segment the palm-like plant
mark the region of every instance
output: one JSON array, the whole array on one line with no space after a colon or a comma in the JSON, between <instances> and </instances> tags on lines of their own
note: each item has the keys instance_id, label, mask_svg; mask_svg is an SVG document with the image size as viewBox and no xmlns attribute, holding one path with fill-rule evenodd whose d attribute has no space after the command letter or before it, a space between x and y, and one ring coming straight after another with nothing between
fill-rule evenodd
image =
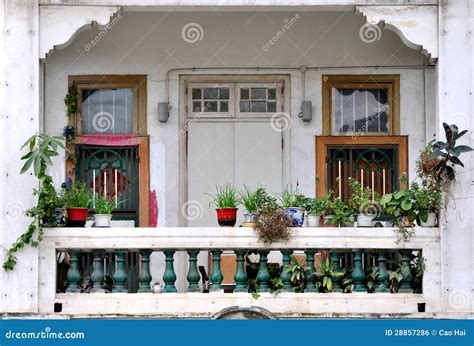
<instances>
[{"instance_id":1,"label":"palm-like plant","mask_svg":"<svg viewBox=\"0 0 474 346\"><path fill-rule=\"evenodd\" d=\"M318 288L320 292L333 292L333 279L337 277L342 277L344 274L344 272L333 271L332 260L328 257L322 259L320 266L316 272L316 276L318 280L317 282Z\"/></svg>"}]
</instances>

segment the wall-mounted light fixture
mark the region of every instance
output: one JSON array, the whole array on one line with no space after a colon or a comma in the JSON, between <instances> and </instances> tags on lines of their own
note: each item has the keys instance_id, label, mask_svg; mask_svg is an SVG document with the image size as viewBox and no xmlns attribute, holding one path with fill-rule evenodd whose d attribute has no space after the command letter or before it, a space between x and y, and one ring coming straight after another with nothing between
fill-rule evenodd
<instances>
[{"instance_id":1,"label":"wall-mounted light fixture","mask_svg":"<svg viewBox=\"0 0 474 346\"><path fill-rule=\"evenodd\" d=\"M305 122L310 122L312 119L312 102L310 101L302 101L301 110L301 119Z\"/></svg>"},{"instance_id":2,"label":"wall-mounted light fixture","mask_svg":"<svg viewBox=\"0 0 474 346\"><path fill-rule=\"evenodd\" d=\"M164 123L165 123L168 121L170 114L169 112L171 108L168 102L159 102L158 105L158 118L159 122Z\"/></svg>"}]
</instances>

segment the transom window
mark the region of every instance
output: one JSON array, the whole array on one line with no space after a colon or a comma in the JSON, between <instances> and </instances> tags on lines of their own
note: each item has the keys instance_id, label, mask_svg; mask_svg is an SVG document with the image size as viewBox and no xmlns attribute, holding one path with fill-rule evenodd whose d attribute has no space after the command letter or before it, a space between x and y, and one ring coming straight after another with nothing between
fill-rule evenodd
<instances>
[{"instance_id":1,"label":"transom window","mask_svg":"<svg viewBox=\"0 0 474 346\"><path fill-rule=\"evenodd\" d=\"M335 76L323 76L323 134L328 135L349 135L353 136L366 135L388 135L399 134L399 75L337 75Z\"/></svg>"},{"instance_id":2,"label":"transom window","mask_svg":"<svg viewBox=\"0 0 474 346\"><path fill-rule=\"evenodd\" d=\"M282 93L283 91L283 82L277 83L189 83L187 87L188 101L188 117L220 117L224 118L243 117L271 117L274 113L283 111Z\"/></svg>"}]
</instances>

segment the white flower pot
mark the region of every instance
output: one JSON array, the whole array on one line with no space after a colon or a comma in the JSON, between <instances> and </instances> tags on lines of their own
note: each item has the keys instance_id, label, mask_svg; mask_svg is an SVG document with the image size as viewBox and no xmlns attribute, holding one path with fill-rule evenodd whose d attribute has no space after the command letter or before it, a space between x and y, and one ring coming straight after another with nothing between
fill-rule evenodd
<instances>
[{"instance_id":1,"label":"white flower pot","mask_svg":"<svg viewBox=\"0 0 474 346\"><path fill-rule=\"evenodd\" d=\"M375 217L375 215L371 215L359 214L357 216L357 227L372 227L372 222Z\"/></svg>"},{"instance_id":2,"label":"white flower pot","mask_svg":"<svg viewBox=\"0 0 474 346\"><path fill-rule=\"evenodd\" d=\"M437 218L436 213L432 212L430 212L429 214L428 212L428 217L426 222L421 221L421 227L436 227L437 223Z\"/></svg>"},{"instance_id":3,"label":"white flower pot","mask_svg":"<svg viewBox=\"0 0 474 346\"><path fill-rule=\"evenodd\" d=\"M307 218L307 227L320 227L320 215L308 215Z\"/></svg>"},{"instance_id":4,"label":"white flower pot","mask_svg":"<svg viewBox=\"0 0 474 346\"><path fill-rule=\"evenodd\" d=\"M108 214L95 214L94 225L94 227L110 227L110 223L111 221L112 215Z\"/></svg>"}]
</instances>

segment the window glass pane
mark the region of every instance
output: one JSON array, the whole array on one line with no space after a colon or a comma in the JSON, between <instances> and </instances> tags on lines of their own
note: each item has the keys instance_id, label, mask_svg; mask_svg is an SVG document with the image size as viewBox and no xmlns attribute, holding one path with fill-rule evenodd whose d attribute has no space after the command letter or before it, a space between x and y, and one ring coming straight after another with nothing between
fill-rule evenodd
<instances>
[{"instance_id":1,"label":"window glass pane","mask_svg":"<svg viewBox=\"0 0 474 346\"><path fill-rule=\"evenodd\" d=\"M119 88L117 89L88 89L83 91L82 109L83 123L83 134L124 134L133 132L133 96L131 88Z\"/></svg>"},{"instance_id":2,"label":"window glass pane","mask_svg":"<svg viewBox=\"0 0 474 346\"><path fill-rule=\"evenodd\" d=\"M228 112L228 102L226 101L221 101L220 104L220 112Z\"/></svg>"},{"instance_id":3,"label":"window glass pane","mask_svg":"<svg viewBox=\"0 0 474 346\"><path fill-rule=\"evenodd\" d=\"M241 89L240 95L242 100L248 100L249 98L249 89Z\"/></svg>"},{"instance_id":4,"label":"window glass pane","mask_svg":"<svg viewBox=\"0 0 474 346\"><path fill-rule=\"evenodd\" d=\"M267 112L276 112L276 102L268 102L267 105Z\"/></svg>"},{"instance_id":5,"label":"window glass pane","mask_svg":"<svg viewBox=\"0 0 474 346\"><path fill-rule=\"evenodd\" d=\"M206 99L218 99L218 88L204 88L203 98Z\"/></svg>"},{"instance_id":6,"label":"window glass pane","mask_svg":"<svg viewBox=\"0 0 474 346\"><path fill-rule=\"evenodd\" d=\"M251 98L254 99L266 99L266 88L252 88L251 91Z\"/></svg>"},{"instance_id":7,"label":"window glass pane","mask_svg":"<svg viewBox=\"0 0 474 346\"><path fill-rule=\"evenodd\" d=\"M351 88L333 88L332 94L333 118L334 132L388 132L388 116L387 89L373 89L363 88L359 89Z\"/></svg>"},{"instance_id":8,"label":"window glass pane","mask_svg":"<svg viewBox=\"0 0 474 346\"><path fill-rule=\"evenodd\" d=\"M216 112L218 111L217 106L217 101L208 101L206 102L205 103L204 110L202 111L207 112Z\"/></svg>"},{"instance_id":9,"label":"window glass pane","mask_svg":"<svg viewBox=\"0 0 474 346\"><path fill-rule=\"evenodd\" d=\"M219 99L229 99L229 89L227 88L219 88Z\"/></svg>"},{"instance_id":10,"label":"window glass pane","mask_svg":"<svg viewBox=\"0 0 474 346\"><path fill-rule=\"evenodd\" d=\"M196 102L197 101L193 102L193 112L201 112L201 103L200 101Z\"/></svg>"},{"instance_id":11,"label":"window glass pane","mask_svg":"<svg viewBox=\"0 0 474 346\"><path fill-rule=\"evenodd\" d=\"M201 94L202 96L202 89L198 88L193 88L192 91L192 99L200 99L202 98Z\"/></svg>"},{"instance_id":12,"label":"window glass pane","mask_svg":"<svg viewBox=\"0 0 474 346\"><path fill-rule=\"evenodd\" d=\"M240 112L249 112L250 110L250 105L249 101L240 101Z\"/></svg>"},{"instance_id":13,"label":"window glass pane","mask_svg":"<svg viewBox=\"0 0 474 346\"><path fill-rule=\"evenodd\" d=\"M266 112L266 102L264 101L252 101L251 104L251 112Z\"/></svg>"},{"instance_id":14,"label":"window glass pane","mask_svg":"<svg viewBox=\"0 0 474 346\"><path fill-rule=\"evenodd\" d=\"M268 90L268 99L275 100L276 98L276 89L272 88L271 88L269 89Z\"/></svg>"}]
</instances>

